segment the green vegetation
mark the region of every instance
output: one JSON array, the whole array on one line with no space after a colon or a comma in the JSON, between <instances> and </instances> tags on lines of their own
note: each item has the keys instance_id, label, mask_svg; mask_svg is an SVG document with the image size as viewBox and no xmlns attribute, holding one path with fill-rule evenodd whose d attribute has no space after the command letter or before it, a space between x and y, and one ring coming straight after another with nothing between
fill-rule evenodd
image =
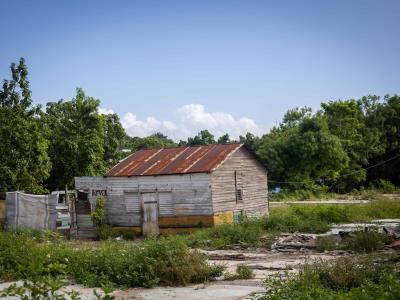
<instances>
[{"instance_id":1,"label":"green vegetation","mask_svg":"<svg viewBox=\"0 0 400 300\"><path fill-rule=\"evenodd\" d=\"M32 106L31 92L29 89L28 72L27 67L22 57L17 67L14 63L11 66L12 79L4 81L2 89L0 87L0 139L1 143L0 152L0 191L4 191L23 190L35 193L40 193L45 191L42 185L49 175L51 165L48 153L48 129L42 121L43 115L40 106Z\"/></svg>"},{"instance_id":2,"label":"green vegetation","mask_svg":"<svg viewBox=\"0 0 400 300\"><path fill-rule=\"evenodd\" d=\"M250 279L254 278L254 275L252 269L245 265L238 265L236 268L236 273L234 274L227 272L224 275L224 280L230 281L234 280L243 279Z\"/></svg>"},{"instance_id":3,"label":"green vegetation","mask_svg":"<svg viewBox=\"0 0 400 300\"><path fill-rule=\"evenodd\" d=\"M211 228L203 229L188 236L187 239L188 245L192 247L211 248L223 248L229 245L241 243L250 244L248 245L257 246L260 242L260 238L263 232L263 219L246 219L238 223L232 224L224 224Z\"/></svg>"},{"instance_id":4,"label":"green vegetation","mask_svg":"<svg viewBox=\"0 0 400 300\"><path fill-rule=\"evenodd\" d=\"M66 281L58 277L47 276L31 280L32 281L25 280L21 286L14 283L0 292L0 297L15 297L24 300L77 300L81 299L80 294L76 291L60 291L66 285ZM112 294L113 288L109 286L102 286L103 295L96 290L92 291L97 300L112 300L116 298Z\"/></svg>"},{"instance_id":5,"label":"green vegetation","mask_svg":"<svg viewBox=\"0 0 400 300\"><path fill-rule=\"evenodd\" d=\"M31 280L48 276L55 277L61 276L89 286L97 286L110 285L132 287L138 286L149 287L157 284L174 285L185 285L189 283L204 282L222 274L222 267L215 267L208 264L205 255L195 251L190 251L186 245L183 237L172 237L147 240L137 246L130 244L113 241L109 241L93 245L69 243L58 241L40 243L26 235L11 233L0 233L0 280L13 280L26 279Z\"/></svg>"},{"instance_id":6,"label":"green vegetation","mask_svg":"<svg viewBox=\"0 0 400 300\"><path fill-rule=\"evenodd\" d=\"M327 231L333 223L358 222L369 221L373 219L396 218L400 216L400 201L383 199L364 204L350 205L309 205L307 206L293 205L272 208L270 214L265 223L265 229L272 231L295 232L323 233Z\"/></svg>"},{"instance_id":7,"label":"green vegetation","mask_svg":"<svg viewBox=\"0 0 400 300\"><path fill-rule=\"evenodd\" d=\"M371 256L351 257L340 258L334 261L326 262L318 262L306 265L303 272L298 275L293 275L287 274L287 279L279 278L267 278L266 283L267 291L265 295L260 299L264 300L285 299L319 299L323 300L328 299L352 299L356 300L363 299L399 299L400 295L400 289L399 256L394 256L383 258Z\"/></svg>"},{"instance_id":8,"label":"green vegetation","mask_svg":"<svg viewBox=\"0 0 400 300\"><path fill-rule=\"evenodd\" d=\"M269 234L272 235L282 232L324 233L328 231L332 224L337 224L349 222L363 222L370 221L374 219L397 218L400 216L400 202L396 200L381 199L364 204L344 205L331 205L327 204L311 205L306 206L302 205L291 205L280 207L271 207L269 218L253 219L245 219L238 223L232 224L225 224L211 228L202 229L186 237L188 245L192 247L218 249L226 248L234 244L245 244L249 246L266 246L270 243L263 238ZM327 241L321 240L320 251L329 250L333 248L332 241ZM359 251L353 248L354 251Z\"/></svg>"},{"instance_id":9,"label":"green vegetation","mask_svg":"<svg viewBox=\"0 0 400 300\"><path fill-rule=\"evenodd\" d=\"M96 204L95 209L91 211L90 215L94 225L96 226L97 232L97 238L100 240L106 240L112 237L113 235L112 226L109 225L105 223L105 213L104 202L104 198L105 197L101 196L96 199Z\"/></svg>"},{"instance_id":10,"label":"green vegetation","mask_svg":"<svg viewBox=\"0 0 400 300\"><path fill-rule=\"evenodd\" d=\"M335 237L331 236L321 236L317 238L317 251L322 252L327 251L331 251L337 249L337 240Z\"/></svg>"},{"instance_id":11,"label":"green vegetation","mask_svg":"<svg viewBox=\"0 0 400 300\"><path fill-rule=\"evenodd\" d=\"M343 244L341 248L358 252L362 252L369 253L382 249L384 245L389 243L391 241L387 235L380 233L376 230L371 230L366 231L361 231L357 232L350 236L344 239Z\"/></svg>"},{"instance_id":12,"label":"green vegetation","mask_svg":"<svg viewBox=\"0 0 400 300\"><path fill-rule=\"evenodd\" d=\"M333 236L323 236L317 238L317 251L322 252L326 251L330 251L338 249L347 250L353 251L361 253L371 253L376 251L382 249L385 244L389 244L393 241L387 235L379 232L375 228L370 228L366 231L359 231L351 233L346 237L340 241Z\"/></svg>"},{"instance_id":13,"label":"green vegetation","mask_svg":"<svg viewBox=\"0 0 400 300\"><path fill-rule=\"evenodd\" d=\"M313 193L322 189L331 192L350 192L355 189L365 188L376 185L392 190L394 185L400 185L400 179L396 170L400 167L400 157L399 138L400 126L398 120L400 112L400 96L386 96L383 100L376 96L369 96L358 99L331 101L321 104L321 109L313 114L310 108L306 107L289 110L285 115L281 124L263 136L257 146L258 153L270 168L270 187L282 187L292 192L300 190L309 191ZM385 184L378 184L382 180Z\"/></svg>"}]
</instances>

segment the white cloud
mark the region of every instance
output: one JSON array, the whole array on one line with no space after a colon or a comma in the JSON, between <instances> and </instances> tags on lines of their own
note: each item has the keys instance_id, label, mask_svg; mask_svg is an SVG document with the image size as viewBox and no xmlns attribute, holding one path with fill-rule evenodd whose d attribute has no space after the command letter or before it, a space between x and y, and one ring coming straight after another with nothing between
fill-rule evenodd
<instances>
[{"instance_id":1,"label":"white cloud","mask_svg":"<svg viewBox=\"0 0 400 300\"><path fill-rule=\"evenodd\" d=\"M143 121L138 120L136 115L129 112L122 117L121 121L122 125L125 129L129 135L142 137L150 135L157 132L161 132L165 134L171 133L173 131L178 129L175 124L171 122L167 121L160 121L153 117L148 117Z\"/></svg>"},{"instance_id":2,"label":"white cloud","mask_svg":"<svg viewBox=\"0 0 400 300\"><path fill-rule=\"evenodd\" d=\"M111 109L103 108L99 107L98 110L99 114L107 115L108 114L114 114L114 111Z\"/></svg>"},{"instance_id":3,"label":"white cloud","mask_svg":"<svg viewBox=\"0 0 400 300\"><path fill-rule=\"evenodd\" d=\"M129 135L142 137L150 135L156 132L160 132L175 140L186 139L187 137L196 135L200 130L207 129L217 138L227 132L232 138L236 138L248 132L258 135L262 133L261 129L252 119L245 117L235 119L231 114L223 112L207 112L202 104L189 104L183 106L176 111L175 115L176 117L174 121L160 121L153 117L148 117L143 120L139 120L137 116L130 112L126 113L121 120L123 126Z\"/></svg>"}]
</instances>

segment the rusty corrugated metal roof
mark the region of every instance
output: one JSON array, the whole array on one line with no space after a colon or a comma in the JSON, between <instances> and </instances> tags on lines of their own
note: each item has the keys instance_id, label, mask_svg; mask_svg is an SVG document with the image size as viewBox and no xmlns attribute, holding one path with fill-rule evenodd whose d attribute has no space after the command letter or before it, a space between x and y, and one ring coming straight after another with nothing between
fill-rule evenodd
<instances>
[{"instance_id":1,"label":"rusty corrugated metal roof","mask_svg":"<svg viewBox=\"0 0 400 300\"><path fill-rule=\"evenodd\" d=\"M231 144L223 144L183 147L156 149L148 149L140 150L132 154L112 168L109 172L104 175L107 177L145 176L165 175L174 174L201 173L211 172L220 164L232 153L243 145L236 143Z\"/></svg>"}]
</instances>

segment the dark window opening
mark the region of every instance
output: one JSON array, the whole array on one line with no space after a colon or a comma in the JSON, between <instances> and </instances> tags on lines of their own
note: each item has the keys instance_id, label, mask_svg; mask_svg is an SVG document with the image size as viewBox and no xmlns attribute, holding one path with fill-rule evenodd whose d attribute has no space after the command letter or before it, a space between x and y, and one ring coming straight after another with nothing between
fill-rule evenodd
<instances>
[{"instance_id":1,"label":"dark window opening","mask_svg":"<svg viewBox=\"0 0 400 300\"><path fill-rule=\"evenodd\" d=\"M237 201L242 201L243 199L243 193L242 189L236 189L236 197Z\"/></svg>"},{"instance_id":2,"label":"dark window opening","mask_svg":"<svg viewBox=\"0 0 400 300\"><path fill-rule=\"evenodd\" d=\"M236 203L243 200L243 192L241 188L238 188L237 171L234 171L234 177L235 191L235 195Z\"/></svg>"}]
</instances>

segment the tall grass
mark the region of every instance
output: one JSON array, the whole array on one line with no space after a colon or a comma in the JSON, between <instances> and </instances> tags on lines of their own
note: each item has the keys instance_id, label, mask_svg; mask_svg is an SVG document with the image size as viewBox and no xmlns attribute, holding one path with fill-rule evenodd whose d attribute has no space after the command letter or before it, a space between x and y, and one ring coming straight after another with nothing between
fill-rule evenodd
<instances>
[{"instance_id":1,"label":"tall grass","mask_svg":"<svg viewBox=\"0 0 400 300\"><path fill-rule=\"evenodd\" d=\"M64 276L77 282L90 286L100 286L110 284L119 286L134 287L138 286L149 287L157 284L174 285L185 285L189 283L202 282L209 280L222 273L221 268L216 268L208 264L205 255L195 251L190 251L182 237L171 237L145 241L139 245L135 245L113 241L99 243L96 247L81 245L59 241L40 243L25 235L14 233L0 233L0 279L5 280L31 279L46 276Z\"/></svg>"},{"instance_id":2,"label":"tall grass","mask_svg":"<svg viewBox=\"0 0 400 300\"><path fill-rule=\"evenodd\" d=\"M270 212L270 216L266 219L265 228L270 231L300 232L319 233L327 232L333 223L360 222L370 221L374 219L395 218L400 217L400 201L384 199L369 202L365 204L343 205L333 205L329 204L317 205L292 205L281 207L272 208Z\"/></svg>"},{"instance_id":3,"label":"tall grass","mask_svg":"<svg viewBox=\"0 0 400 300\"><path fill-rule=\"evenodd\" d=\"M261 236L264 231L263 227L264 219L246 219L238 223L230 224L224 224L211 228L201 230L187 237L187 244L192 247L213 248L223 248L229 245L243 243L253 246L259 245Z\"/></svg>"},{"instance_id":4,"label":"tall grass","mask_svg":"<svg viewBox=\"0 0 400 300\"><path fill-rule=\"evenodd\" d=\"M318 262L306 265L303 272L298 275L288 275L287 279L277 278L268 278L266 281L267 293L259 300L298 299L352 299L356 300L363 299L400 299L399 255L385 258L387 259L368 256L356 257L345 257L334 261L326 262Z\"/></svg>"}]
</instances>

